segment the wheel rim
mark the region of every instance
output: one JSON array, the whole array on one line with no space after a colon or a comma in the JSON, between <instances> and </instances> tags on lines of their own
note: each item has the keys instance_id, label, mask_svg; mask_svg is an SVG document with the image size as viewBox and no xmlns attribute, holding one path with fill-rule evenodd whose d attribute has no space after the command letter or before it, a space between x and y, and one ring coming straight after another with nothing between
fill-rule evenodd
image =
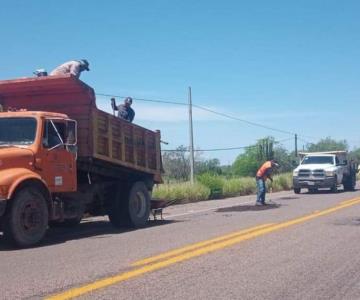
<instances>
[{"instance_id":1,"label":"wheel rim","mask_svg":"<svg viewBox=\"0 0 360 300\"><path fill-rule=\"evenodd\" d=\"M136 216L140 218L145 214L146 210L146 199L145 195L141 192L137 192L133 200L132 207L133 207L133 211Z\"/></svg>"},{"instance_id":2,"label":"wheel rim","mask_svg":"<svg viewBox=\"0 0 360 300\"><path fill-rule=\"evenodd\" d=\"M21 211L20 226L22 231L26 234L28 234L32 232L36 232L43 229L43 222L42 217L43 217L41 208L37 199L31 198L26 201L23 206Z\"/></svg>"}]
</instances>

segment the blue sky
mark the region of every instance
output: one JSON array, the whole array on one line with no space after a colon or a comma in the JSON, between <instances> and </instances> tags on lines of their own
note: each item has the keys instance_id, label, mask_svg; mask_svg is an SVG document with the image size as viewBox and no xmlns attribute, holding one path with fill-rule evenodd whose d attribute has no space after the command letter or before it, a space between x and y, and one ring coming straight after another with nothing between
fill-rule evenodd
<instances>
[{"instance_id":1,"label":"blue sky","mask_svg":"<svg viewBox=\"0 0 360 300\"><path fill-rule=\"evenodd\" d=\"M311 0L295 1L124 1L16 1L1 1L0 20L0 79L4 79L31 76L33 70L42 67L50 70L67 60L85 58L89 60L91 71L82 74L81 79L91 86L99 93L169 101L186 102L188 85L192 87L194 103L219 112L303 135L303 139L312 142L322 137L329 136L339 139L347 139L352 147L360 146L358 119L360 104L360 1ZM243 123L194 109L194 141L197 148L203 149L245 146L268 134L281 141L292 136L252 126ZM161 129L163 140L170 143L162 148L173 149L180 145L188 145L187 107L134 101L133 106L136 112L135 122L151 129ZM220 158L222 163L231 163L240 151L220 151L203 154L207 158ZM109 98L98 97L98 107L109 111ZM289 150L293 150L293 140L283 143Z\"/></svg>"}]
</instances>

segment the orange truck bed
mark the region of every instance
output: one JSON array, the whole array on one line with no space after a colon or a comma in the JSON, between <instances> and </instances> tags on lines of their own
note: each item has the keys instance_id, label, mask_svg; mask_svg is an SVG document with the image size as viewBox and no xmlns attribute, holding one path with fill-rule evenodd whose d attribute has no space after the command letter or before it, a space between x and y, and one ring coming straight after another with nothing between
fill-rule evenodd
<instances>
[{"instance_id":1,"label":"orange truck bed","mask_svg":"<svg viewBox=\"0 0 360 300\"><path fill-rule=\"evenodd\" d=\"M34 78L28 78L0 81L0 103L5 110L13 108L18 109L25 109L33 111L46 111L63 113L78 122L78 162L83 164L88 161L95 161L102 162L109 166L117 166L132 172L139 172L152 175L155 183L161 183L161 165L160 132L150 130L123 120L100 110L96 106L96 97L93 89L75 77L68 75L62 76L53 76Z\"/></svg>"}]
</instances>

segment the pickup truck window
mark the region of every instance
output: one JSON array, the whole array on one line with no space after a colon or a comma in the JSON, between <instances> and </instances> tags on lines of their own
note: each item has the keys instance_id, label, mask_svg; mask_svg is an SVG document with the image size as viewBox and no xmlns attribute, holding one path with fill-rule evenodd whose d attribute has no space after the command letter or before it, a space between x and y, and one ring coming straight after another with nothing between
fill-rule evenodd
<instances>
[{"instance_id":1,"label":"pickup truck window","mask_svg":"<svg viewBox=\"0 0 360 300\"><path fill-rule=\"evenodd\" d=\"M301 164L334 164L334 160L332 156L308 156L304 158Z\"/></svg>"},{"instance_id":2,"label":"pickup truck window","mask_svg":"<svg viewBox=\"0 0 360 300\"><path fill-rule=\"evenodd\" d=\"M336 165L340 165L340 162L338 157L336 157L335 161Z\"/></svg>"},{"instance_id":3,"label":"pickup truck window","mask_svg":"<svg viewBox=\"0 0 360 300\"><path fill-rule=\"evenodd\" d=\"M14 118L0 118L0 145L30 145L34 142L36 134L36 129L37 123L36 119L32 118L18 118L12 117Z\"/></svg>"}]
</instances>

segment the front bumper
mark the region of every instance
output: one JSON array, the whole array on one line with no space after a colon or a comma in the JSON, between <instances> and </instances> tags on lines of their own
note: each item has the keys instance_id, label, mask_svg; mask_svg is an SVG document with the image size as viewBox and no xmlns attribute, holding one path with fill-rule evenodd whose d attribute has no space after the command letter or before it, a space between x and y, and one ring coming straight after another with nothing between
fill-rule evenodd
<instances>
[{"instance_id":1,"label":"front bumper","mask_svg":"<svg viewBox=\"0 0 360 300\"><path fill-rule=\"evenodd\" d=\"M4 215L6 209L6 205L7 201L6 199L0 199L0 217Z\"/></svg>"},{"instance_id":2,"label":"front bumper","mask_svg":"<svg viewBox=\"0 0 360 300\"><path fill-rule=\"evenodd\" d=\"M323 179L309 179L303 178L293 177L293 187L296 188L330 188L336 185L336 178L334 177L327 177Z\"/></svg>"}]
</instances>

